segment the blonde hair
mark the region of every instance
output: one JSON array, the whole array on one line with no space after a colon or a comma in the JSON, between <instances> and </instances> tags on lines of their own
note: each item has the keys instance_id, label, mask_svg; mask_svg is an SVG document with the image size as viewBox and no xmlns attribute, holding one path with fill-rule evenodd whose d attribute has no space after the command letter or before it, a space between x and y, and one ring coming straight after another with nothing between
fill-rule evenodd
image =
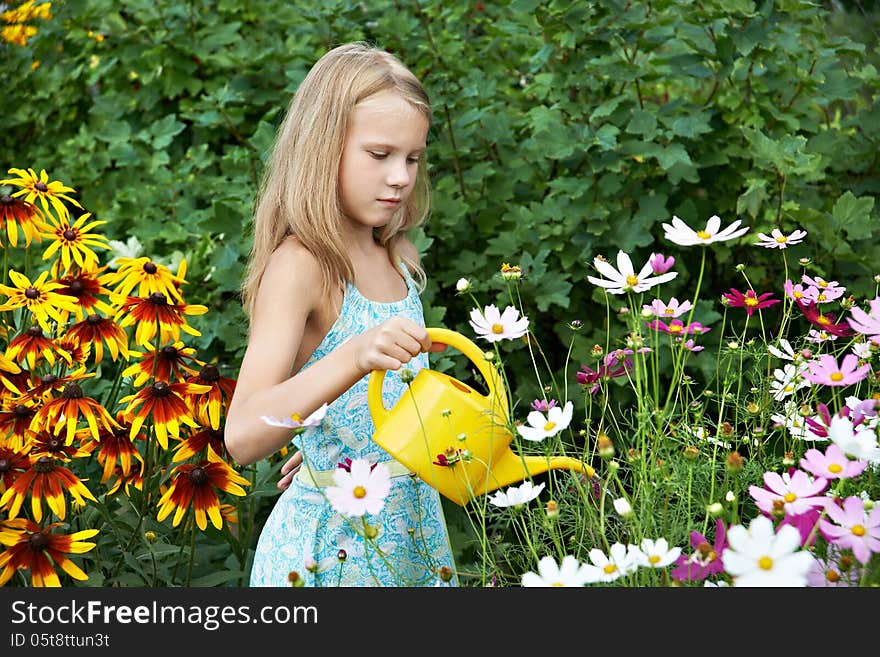
<instances>
[{"instance_id":1,"label":"blonde hair","mask_svg":"<svg viewBox=\"0 0 880 657\"><path fill-rule=\"evenodd\" d=\"M327 52L315 63L291 99L285 118L278 131L273 151L264 174L253 217L253 242L247 271L241 289L245 312L252 317L259 284L273 252L289 236L293 236L316 257L321 267L325 297L335 284L353 281L353 266L342 244L340 229L343 214L338 194L339 166L352 109L359 103L379 92L393 90L431 121L432 115L427 93L416 77L392 54L363 42L355 42L339 46ZM429 211L429 188L423 152L413 190L403 206L386 226L376 230L377 241L388 249L393 262L406 264L422 290L425 283L425 273L419 264L399 254L397 246L406 231L423 222Z\"/></svg>"}]
</instances>

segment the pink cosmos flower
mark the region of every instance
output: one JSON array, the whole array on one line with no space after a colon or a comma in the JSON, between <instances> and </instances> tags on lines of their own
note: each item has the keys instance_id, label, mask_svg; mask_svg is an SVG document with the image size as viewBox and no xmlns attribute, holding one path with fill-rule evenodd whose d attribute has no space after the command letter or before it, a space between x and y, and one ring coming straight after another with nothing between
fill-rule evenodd
<instances>
[{"instance_id":1,"label":"pink cosmos flower","mask_svg":"<svg viewBox=\"0 0 880 657\"><path fill-rule=\"evenodd\" d=\"M552 408L557 407L557 402L554 398L548 401L543 399L535 399L530 405L533 410L546 413Z\"/></svg>"},{"instance_id":2,"label":"pink cosmos flower","mask_svg":"<svg viewBox=\"0 0 880 657\"><path fill-rule=\"evenodd\" d=\"M595 394L598 390L602 379L624 376L633 366L632 360L626 356L621 360L617 352L622 350L617 350L606 355L602 362L595 371L586 365L582 365L579 372L575 374L577 382L583 386L591 386L589 390L590 394Z\"/></svg>"},{"instance_id":3,"label":"pink cosmos flower","mask_svg":"<svg viewBox=\"0 0 880 657\"><path fill-rule=\"evenodd\" d=\"M836 288L820 288L810 284L804 291L804 300L809 301L813 301L818 304L823 303L829 303L843 296L846 289L842 287Z\"/></svg>"},{"instance_id":4,"label":"pink cosmos flower","mask_svg":"<svg viewBox=\"0 0 880 657\"><path fill-rule=\"evenodd\" d=\"M691 301L686 301L679 303L676 297L672 297L667 305L661 299L656 299L649 305L643 305L643 310L646 316L650 313L657 317L676 318L689 311L692 307Z\"/></svg>"},{"instance_id":5,"label":"pink cosmos flower","mask_svg":"<svg viewBox=\"0 0 880 657\"><path fill-rule=\"evenodd\" d=\"M866 564L870 559L872 553L880 552L880 505L874 506L870 513L866 513L863 500L857 496L850 496L844 500L842 507L835 504L827 504L826 511L829 520L820 520L820 531L825 538L841 548L850 548L855 556L862 564Z\"/></svg>"},{"instance_id":6,"label":"pink cosmos flower","mask_svg":"<svg viewBox=\"0 0 880 657\"><path fill-rule=\"evenodd\" d=\"M841 550L832 544L828 548L827 558L823 559L816 556L810 570L807 575L807 587L844 587L857 586L862 574L862 569L853 565L852 558L841 554Z\"/></svg>"},{"instance_id":7,"label":"pink cosmos flower","mask_svg":"<svg viewBox=\"0 0 880 657\"><path fill-rule=\"evenodd\" d=\"M805 291L803 285L799 283L795 284L789 279L787 279L784 284L784 290L785 294L796 302L802 300L804 297Z\"/></svg>"},{"instance_id":8,"label":"pink cosmos flower","mask_svg":"<svg viewBox=\"0 0 880 657\"><path fill-rule=\"evenodd\" d=\"M671 269L675 262L674 257L670 256L668 258L664 258L663 254L656 253L651 255L649 262L652 270L654 274L663 274Z\"/></svg>"},{"instance_id":9,"label":"pink cosmos flower","mask_svg":"<svg viewBox=\"0 0 880 657\"><path fill-rule=\"evenodd\" d=\"M769 236L763 233L758 233L758 237L762 240L754 244L768 248L773 248L784 249L788 246L800 243L807 234L807 232L799 229L787 236L782 233L778 228L774 228Z\"/></svg>"},{"instance_id":10,"label":"pink cosmos flower","mask_svg":"<svg viewBox=\"0 0 880 657\"><path fill-rule=\"evenodd\" d=\"M820 476L814 479L801 470L795 470L792 474L786 473L765 472L763 477L765 489L754 485L749 486L749 492L759 509L765 513L775 517L780 517L783 513L787 516L803 514L816 507L824 507L829 500L825 497L820 495L828 486L828 481Z\"/></svg>"},{"instance_id":11,"label":"pink cosmos flower","mask_svg":"<svg viewBox=\"0 0 880 657\"><path fill-rule=\"evenodd\" d=\"M821 354L818 361L812 361L807 364L810 371L803 373L806 379L815 384L834 386L844 386L856 383L866 378L871 369L868 363L858 368L859 358L855 355L851 353L845 355L839 366L833 354Z\"/></svg>"},{"instance_id":12,"label":"pink cosmos flower","mask_svg":"<svg viewBox=\"0 0 880 657\"><path fill-rule=\"evenodd\" d=\"M844 294L847 289L843 286L839 286L837 281L827 281L819 276L811 277L805 274L802 277L802 282L810 286L817 288L822 291L827 295L829 300L838 298Z\"/></svg>"},{"instance_id":13,"label":"pink cosmos flower","mask_svg":"<svg viewBox=\"0 0 880 657\"><path fill-rule=\"evenodd\" d=\"M850 310L851 317L846 320L854 330L869 337L873 341L880 343L880 296L868 302L870 311L866 312L860 308L854 305Z\"/></svg>"},{"instance_id":14,"label":"pink cosmos flower","mask_svg":"<svg viewBox=\"0 0 880 657\"><path fill-rule=\"evenodd\" d=\"M818 477L829 479L843 479L856 477L862 473L868 465L867 461L855 460L850 460L836 443L830 443L824 454L820 450L813 448L809 449L800 461L800 467Z\"/></svg>"},{"instance_id":15,"label":"pink cosmos flower","mask_svg":"<svg viewBox=\"0 0 880 657\"><path fill-rule=\"evenodd\" d=\"M668 325L661 320L656 319L650 322L646 322L646 326L656 331L664 332L675 336L697 334L704 334L712 329L703 325L699 322L692 322L685 326L684 322L678 319L673 319Z\"/></svg>"},{"instance_id":16,"label":"pink cosmos flower","mask_svg":"<svg viewBox=\"0 0 880 657\"><path fill-rule=\"evenodd\" d=\"M692 554L681 554L675 562L675 567L670 573L673 579L680 581L698 581L724 572L723 553L727 546L726 535L726 529L721 519L716 519L715 544L710 544L709 540L702 534L696 531L690 533L690 543L694 550Z\"/></svg>"},{"instance_id":17,"label":"pink cosmos flower","mask_svg":"<svg viewBox=\"0 0 880 657\"><path fill-rule=\"evenodd\" d=\"M744 294L734 288L730 288L730 293L723 293L723 298L727 300L727 305L734 307L745 307L748 316L751 316L755 310L759 310L780 302L778 299L772 299L772 292L763 293L759 297L751 288Z\"/></svg>"},{"instance_id":18,"label":"pink cosmos flower","mask_svg":"<svg viewBox=\"0 0 880 657\"><path fill-rule=\"evenodd\" d=\"M682 346L687 350L693 352L698 352L704 350L704 346L697 346L692 338L684 342Z\"/></svg>"},{"instance_id":19,"label":"pink cosmos flower","mask_svg":"<svg viewBox=\"0 0 880 657\"><path fill-rule=\"evenodd\" d=\"M807 321L821 330L840 337L847 337L853 335L854 331L844 321L836 322L836 315L832 313L820 313L815 302L813 301L804 302L803 300L797 300L797 304Z\"/></svg>"}]
</instances>

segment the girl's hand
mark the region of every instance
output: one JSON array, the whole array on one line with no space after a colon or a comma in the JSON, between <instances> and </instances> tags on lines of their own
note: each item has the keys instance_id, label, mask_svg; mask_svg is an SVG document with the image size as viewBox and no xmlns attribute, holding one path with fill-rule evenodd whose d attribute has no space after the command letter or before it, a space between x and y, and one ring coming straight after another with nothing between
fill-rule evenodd
<instances>
[{"instance_id":1,"label":"girl's hand","mask_svg":"<svg viewBox=\"0 0 880 657\"><path fill-rule=\"evenodd\" d=\"M432 343L425 328L403 317L394 317L371 329L359 336L355 356L355 365L363 375L375 370L396 370L420 353L430 351Z\"/></svg>"},{"instance_id":2,"label":"girl's hand","mask_svg":"<svg viewBox=\"0 0 880 657\"><path fill-rule=\"evenodd\" d=\"M294 476L299 470L303 461L302 451L296 451L286 463L282 466L281 471L282 476L275 486L282 491L287 489L290 485Z\"/></svg>"}]
</instances>

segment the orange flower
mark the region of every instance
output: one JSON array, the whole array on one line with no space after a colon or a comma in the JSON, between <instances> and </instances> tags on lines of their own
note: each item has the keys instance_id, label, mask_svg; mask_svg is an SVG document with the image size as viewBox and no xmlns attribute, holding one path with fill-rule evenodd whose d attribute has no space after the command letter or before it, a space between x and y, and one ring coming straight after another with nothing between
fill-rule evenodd
<instances>
[{"instance_id":1,"label":"orange flower","mask_svg":"<svg viewBox=\"0 0 880 657\"><path fill-rule=\"evenodd\" d=\"M95 376L95 373L87 373L84 367L76 371L60 376L50 373L37 377L34 373L30 373L31 382L21 399L30 399L41 400L54 391L57 392L63 391L67 384Z\"/></svg>"},{"instance_id":2,"label":"orange flower","mask_svg":"<svg viewBox=\"0 0 880 657\"><path fill-rule=\"evenodd\" d=\"M127 418L132 418L130 435L133 439L147 418L152 416L156 436L163 449L168 449L168 434L179 440L180 423L196 428L198 424L189 416L189 409L184 399L185 395L206 392L211 388L207 386L185 383L176 383L168 384L160 380L134 394L129 395L119 400L120 404L128 404L123 412Z\"/></svg>"},{"instance_id":3,"label":"orange flower","mask_svg":"<svg viewBox=\"0 0 880 657\"><path fill-rule=\"evenodd\" d=\"M29 469L32 463L28 448L23 446L15 446L8 440L0 440L0 491L4 492L10 488L18 476Z\"/></svg>"},{"instance_id":4,"label":"orange flower","mask_svg":"<svg viewBox=\"0 0 880 657\"><path fill-rule=\"evenodd\" d=\"M208 450L208 460L203 460L196 464L185 464L175 468L173 482L158 503L159 509L157 520L162 522L172 511L176 511L172 523L175 527L179 524L189 507L193 506L197 526L204 531L207 527L208 517L216 529L222 529L222 517L216 488L241 497L247 493L241 486L251 484L248 480L240 475L212 450Z\"/></svg>"},{"instance_id":5,"label":"orange flower","mask_svg":"<svg viewBox=\"0 0 880 657\"><path fill-rule=\"evenodd\" d=\"M10 359L19 362L23 359L28 365L33 370L36 364L44 360L51 366L55 364L54 345L53 341L44 335L43 330L39 325L33 325L25 331L14 337L7 347L6 354Z\"/></svg>"},{"instance_id":6,"label":"orange flower","mask_svg":"<svg viewBox=\"0 0 880 657\"><path fill-rule=\"evenodd\" d=\"M64 427L66 427L65 443L71 444L81 415L87 422L91 431L91 435L97 439L99 435L98 422L109 430L113 429L115 422L105 408L96 400L85 395L80 385L74 381L66 384L59 398L47 401L38 411L32 420L31 429L36 431L40 428L53 429L54 435L59 435Z\"/></svg>"},{"instance_id":7,"label":"orange flower","mask_svg":"<svg viewBox=\"0 0 880 657\"><path fill-rule=\"evenodd\" d=\"M6 437L7 442L15 449L20 449L27 445L33 433L30 429L31 422L39 407L31 400L26 398L8 399L0 410L0 430Z\"/></svg>"},{"instance_id":8,"label":"orange flower","mask_svg":"<svg viewBox=\"0 0 880 657\"><path fill-rule=\"evenodd\" d=\"M143 469L143 458L136 447L135 441L139 440L146 441L146 433L138 433L133 439L130 435L130 427L125 418L124 414L120 412L116 416L117 427L112 430L102 429L97 440L90 441L86 448L92 453L97 447L98 451L96 457L99 463L103 465L103 472L101 483L106 483L114 472L118 472L127 477L132 470L132 463L133 459L140 461Z\"/></svg>"},{"instance_id":9,"label":"orange flower","mask_svg":"<svg viewBox=\"0 0 880 657\"><path fill-rule=\"evenodd\" d=\"M179 341L163 347L157 351L150 343L146 344L148 350L144 353L132 351L129 355L142 360L134 363L121 372L123 377L136 376L133 382L134 387L139 387L150 378L168 383L172 382L172 373L176 382L182 380L188 375L195 375L198 371L186 364L188 360L202 366L203 362L194 357L195 349L184 347L184 343Z\"/></svg>"},{"instance_id":10,"label":"orange flower","mask_svg":"<svg viewBox=\"0 0 880 657\"><path fill-rule=\"evenodd\" d=\"M20 375L22 371L20 367L14 362L0 353L0 383L2 383L3 388L17 394L22 394L18 386L13 375Z\"/></svg>"},{"instance_id":11,"label":"orange flower","mask_svg":"<svg viewBox=\"0 0 880 657\"><path fill-rule=\"evenodd\" d=\"M60 581L52 562L74 579L87 581L88 577L66 554L82 554L94 548L96 543L83 541L98 534L98 529L90 529L67 535L55 533L50 531L63 523L53 523L44 528L27 519L23 531L8 530L0 532L0 543L10 547L0 555L0 566L3 570L0 574L0 586L4 586L18 569L29 569L31 577L31 585L35 587L61 587Z\"/></svg>"},{"instance_id":12,"label":"orange flower","mask_svg":"<svg viewBox=\"0 0 880 657\"><path fill-rule=\"evenodd\" d=\"M46 223L40 210L37 206L22 199L17 199L7 195L0 195L0 222L5 222L7 237L11 246L16 247L18 242L18 232L20 228L25 238L25 244L29 247L32 240L41 241L42 237L41 233L51 230L50 226Z\"/></svg>"},{"instance_id":13,"label":"orange flower","mask_svg":"<svg viewBox=\"0 0 880 657\"><path fill-rule=\"evenodd\" d=\"M30 455L32 460L36 460L44 456L52 458L62 462L69 462L74 458L81 458L90 456L90 451L81 448L73 445L68 445L63 440L56 436L46 431L33 434L30 443Z\"/></svg>"},{"instance_id":14,"label":"orange flower","mask_svg":"<svg viewBox=\"0 0 880 657\"><path fill-rule=\"evenodd\" d=\"M70 327L66 334L74 337L82 343L88 343L94 345L94 360L96 364L101 362L103 358L103 345L106 344L114 363L121 354L126 360L129 356L127 333L113 321L95 314L90 314L82 321Z\"/></svg>"},{"instance_id":15,"label":"orange flower","mask_svg":"<svg viewBox=\"0 0 880 657\"><path fill-rule=\"evenodd\" d=\"M107 490L107 495L113 495L122 488L126 496L130 496L130 487L132 486L138 490L143 490L143 471L144 465L142 462L137 470L133 469L127 474L123 473L120 466L115 466L114 473L117 478Z\"/></svg>"},{"instance_id":16,"label":"orange flower","mask_svg":"<svg viewBox=\"0 0 880 657\"><path fill-rule=\"evenodd\" d=\"M49 320L53 319L61 325L63 318L61 311L76 312L76 298L62 295L56 291L62 286L57 283L47 282L49 271L44 271L32 282L25 276L14 270L9 270L9 277L14 286L0 285L0 291L9 297L6 303L0 305L0 311L15 310L19 308L26 308L46 333L51 331Z\"/></svg>"},{"instance_id":17,"label":"orange flower","mask_svg":"<svg viewBox=\"0 0 880 657\"><path fill-rule=\"evenodd\" d=\"M121 305L114 318L118 320L123 317L118 326L125 328L136 323L135 340L137 345L146 345L158 334L161 342L175 342L179 340L181 330L193 336L201 336L200 332L188 325L184 319L184 315L200 315L207 312L207 307L202 305L170 304L165 294L158 292L142 298L129 296Z\"/></svg>"},{"instance_id":18,"label":"orange flower","mask_svg":"<svg viewBox=\"0 0 880 657\"><path fill-rule=\"evenodd\" d=\"M188 394L184 397L190 408L203 425L208 425L214 429L219 429L221 412L226 406L231 398L235 388L236 380L221 376L217 367L212 364L206 364L197 375L186 379L187 382L210 387L206 393Z\"/></svg>"},{"instance_id":19,"label":"orange flower","mask_svg":"<svg viewBox=\"0 0 880 657\"><path fill-rule=\"evenodd\" d=\"M14 185L21 188L12 194L13 198L23 197L29 203L33 203L38 200L46 215L50 214L49 203L61 217L67 217L69 212L62 199L81 209L82 207L78 202L66 193L76 191L58 181L49 182L47 171L42 170L38 177L33 169L24 170L17 168L9 168L8 173L17 175L18 178L0 180L0 184Z\"/></svg>"},{"instance_id":20,"label":"orange flower","mask_svg":"<svg viewBox=\"0 0 880 657\"><path fill-rule=\"evenodd\" d=\"M76 298L76 307L75 316L79 322L89 315L97 310L107 315L113 314L113 307L101 300L98 295L109 295L110 291L102 286L99 275L106 267L95 269L79 269L67 273L54 281L61 285L57 293ZM61 324L66 324L68 313L63 311L64 320Z\"/></svg>"},{"instance_id":21,"label":"orange flower","mask_svg":"<svg viewBox=\"0 0 880 657\"><path fill-rule=\"evenodd\" d=\"M23 502L29 491L31 496L31 510L36 521L41 521L43 513L42 502L44 497L49 508L61 520L65 519L67 507L64 495L65 490L73 497L78 505L85 505L84 497L97 502L91 492L73 472L46 456L42 456L34 461L28 470L16 477L12 484L0 497L0 508L9 504L8 517L13 518L17 516Z\"/></svg>"},{"instance_id":22,"label":"orange flower","mask_svg":"<svg viewBox=\"0 0 880 657\"><path fill-rule=\"evenodd\" d=\"M89 357L91 349L91 343L87 342L83 342L68 333L58 337L53 341L56 352L66 364L68 368L72 368L76 366L83 366Z\"/></svg>"},{"instance_id":23,"label":"orange flower","mask_svg":"<svg viewBox=\"0 0 880 657\"><path fill-rule=\"evenodd\" d=\"M227 455L225 446L223 429L206 428L192 433L189 437L182 441L180 445L175 452L172 461L177 462L182 461L195 455L201 453L208 448L212 449L217 453L225 457Z\"/></svg>"}]
</instances>

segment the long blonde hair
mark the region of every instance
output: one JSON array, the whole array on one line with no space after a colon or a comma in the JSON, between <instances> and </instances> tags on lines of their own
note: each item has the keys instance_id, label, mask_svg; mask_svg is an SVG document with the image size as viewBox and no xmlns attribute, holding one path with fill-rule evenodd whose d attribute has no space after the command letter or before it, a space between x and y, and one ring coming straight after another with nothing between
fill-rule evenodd
<instances>
[{"instance_id":1,"label":"long blonde hair","mask_svg":"<svg viewBox=\"0 0 880 657\"><path fill-rule=\"evenodd\" d=\"M244 310L252 318L259 284L273 251L291 234L316 257L321 267L325 297L335 285L353 280L353 266L341 242L340 227L343 215L338 194L339 168L351 111L358 103L381 91L394 90L431 121L432 115L427 93L416 77L392 54L363 42L355 42L339 46L327 52L316 62L294 94L277 134L273 151L264 174L254 213L252 247L247 271L241 288ZM429 211L429 188L423 152L413 190L406 202L387 225L376 231L376 239L389 250L393 263L406 263L420 287L424 287L425 275L421 266L398 253L397 244L407 230L422 223Z\"/></svg>"}]
</instances>

